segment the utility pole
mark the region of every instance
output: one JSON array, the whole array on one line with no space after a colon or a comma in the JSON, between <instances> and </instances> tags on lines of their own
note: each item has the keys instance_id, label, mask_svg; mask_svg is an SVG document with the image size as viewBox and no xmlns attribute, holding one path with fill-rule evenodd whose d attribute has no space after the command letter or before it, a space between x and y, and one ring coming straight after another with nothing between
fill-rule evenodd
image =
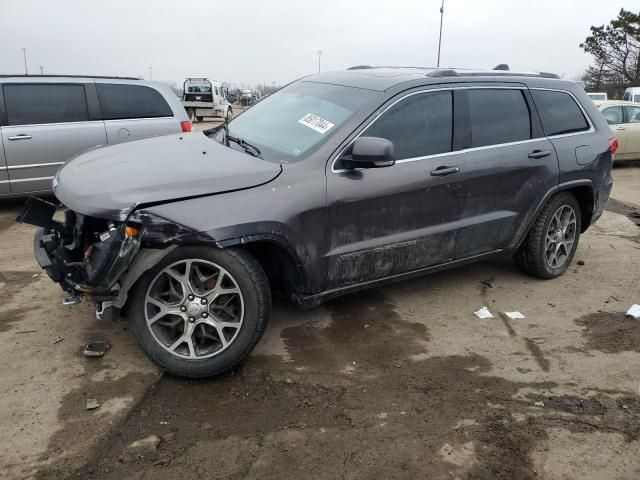
<instances>
[{"instance_id":1,"label":"utility pole","mask_svg":"<svg viewBox=\"0 0 640 480\"><path fill-rule=\"evenodd\" d=\"M321 71L321 56L323 53L322 49L317 51L318 57L318 73L322 72Z\"/></svg>"},{"instance_id":2,"label":"utility pole","mask_svg":"<svg viewBox=\"0 0 640 480\"><path fill-rule=\"evenodd\" d=\"M439 40L438 47L437 64L438 69L440 66L441 47L442 35L443 20L444 10L444 0L442 0L441 9L440 7L441 18L440 25Z\"/></svg>"},{"instance_id":3,"label":"utility pole","mask_svg":"<svg viewBox=\"0 0 640 480\"><path fill-rule=\"evenodd\" d=\"M152 66L150 66L148 67L149 71L149 80L152 80Z\"/></svg>"},{"instance_id":4,"label":"utility pole","mask_svg":"<svg viewBox=\"0 0 640 480\"><path fill-rule=\"evenodd\" d=\"M44 74L43 66L41 66L39 67L41 75L45 75Z\"/></svg>"},{"instance_id":5,"label":"utility pole","mask_svg":"<svg viewBox=\"0 0 640 480\"><path fill-rule=\"evenodd\" d=\"M27 58L26 54L27 50L26 48L22 48L24 61L25 71L25 75L28 75Z\"/></svg>"}]
</instances>

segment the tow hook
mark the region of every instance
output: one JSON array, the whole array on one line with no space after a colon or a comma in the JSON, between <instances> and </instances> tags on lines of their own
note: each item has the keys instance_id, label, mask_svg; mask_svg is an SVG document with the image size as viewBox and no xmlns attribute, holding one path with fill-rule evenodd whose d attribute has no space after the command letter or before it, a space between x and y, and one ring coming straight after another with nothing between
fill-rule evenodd
<instances>
[{"instance_id":1,"label":"tow hook","mask_svg":"<svg viewBox=\"0 0 640 480\"><path fill-rule=\"evenodd\" d=\"M63 300L62 302L63 306L71 306L76 305L82 302L85 296L81 295L76 295L74 296L70 294L67 294Z\"/></svg>"}]
</instances>

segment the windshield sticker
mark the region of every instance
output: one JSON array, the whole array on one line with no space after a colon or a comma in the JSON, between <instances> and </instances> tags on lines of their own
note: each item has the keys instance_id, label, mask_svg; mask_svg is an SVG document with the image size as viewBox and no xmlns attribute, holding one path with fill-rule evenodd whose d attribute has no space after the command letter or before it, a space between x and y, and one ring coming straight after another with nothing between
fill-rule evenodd
<instances>
[{"instance_id":1,"label":"windshield sticker","mask_svg":"<svg viewBox=\"0 0 640 480\"><path fill-rule=\"evenodd\" d=\"M334 124L318 116L311 113L308 113L297 122L308 127L322 134L326 133L330 129L334 126Z\"/></svg>"}]
</instances>

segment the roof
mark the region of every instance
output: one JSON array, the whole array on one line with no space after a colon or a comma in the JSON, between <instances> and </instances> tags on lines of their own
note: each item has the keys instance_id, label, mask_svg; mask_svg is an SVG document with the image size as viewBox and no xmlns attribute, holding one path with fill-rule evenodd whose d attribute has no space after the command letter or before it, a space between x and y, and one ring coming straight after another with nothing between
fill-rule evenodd
<instances>
[{"instance_id":1,"label":"roof","mask_svg":"<svg viewBox=\"0 0 640 480\"><path fill-rule=\"evenodd\" d=\"M383 91L399 84L414 80L433 78L433 79L448 78L483 77L496 80L528 77L535 78L548 78L559 79L557 75L544 72L518 72L505 70L506 65L500 65L501 69L495 70L467 69L455 68L413 67L397 67L360 65L346 70L316 74L304 78L304 81L315 81L323 83L331 83L360 88Z\"/></svg>"},{"instance_id":2,"label":"roof","mask_svg":"<svg viewBox=\"0 0 640 480\"><path fill-rule=\"evenodd\" d=\"M627 105L632 106L640 106L640 103L622 100L607 100L605 101L595 101L594 104L599 108L603 107L601 108L612 106L623 106Z\"/></svg>"},{"instance_id":3,"label":"roof","mask_svg":"<svg viewBox=\"0 0 640 480\"><path fill-rule=\"evenodd\" d=\"M70 75L66 74L62 75L44 74L46 75L36 74L31 74L27 75L23 74L17 74L13 75L9 74L0 74L0 78L81 78L104 79L110 79L133 80L141 80L137 77L119 76L105 76L83 75Z\"/></svg>"}]
</instances>

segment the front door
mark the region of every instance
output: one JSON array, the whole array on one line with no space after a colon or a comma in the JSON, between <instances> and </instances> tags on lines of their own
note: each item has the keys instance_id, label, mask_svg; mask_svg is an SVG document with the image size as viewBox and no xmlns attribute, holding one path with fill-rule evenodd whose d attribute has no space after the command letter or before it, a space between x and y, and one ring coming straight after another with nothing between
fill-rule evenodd
<instances>
[{"instance_id":1,"label":"front door","mask_svg":"<svg viewBox=\"0 0 640 480\"><path fill-rule=\"evenodd\" d=\"M51 182L59 167L70 158L92 148L106 143L105 128L101 120L90 120L88 110L84 85L68 83L18 83L2 85L7 125L0 128L1 132L11 192L20 193L51 190Z\"/></svg>"},{"instance_id":2,"label":"front door","mask_svg":"<svg viewBox=\"0 0 640 480\"><path fill-rule=\"evenodd\" d=\"M626 156L630 159L640 159L640 106L631 105L633 106L625 106L624 109L625 116L626 138L625 150Z\"/></svg>"},{"instance_id":3,"label":"front door","mask_svg":"<svg viewBox=\"0 0 640 480\"><path fill-rule=\"evenodd\" d=\"M618 141L618 147L616 157L624 157L626 153L628 130L627 125L625 124L623 107L619 105L605 108L601 111L603 116L609 125L613 133L616 137Z\"/></svg>"},{"instance_id":4,"label":"front door","mask_svg":"<svg viewBox=\"0 0 640 480\"><path fill-rule=\"evenodd\" d=\"M439 264L453 259L456 241L454 231L462 203L460 176L455 167L459 159L460 153L452 153L453 131L453 99L451 91L433 91L410 94L393 104L359 135L386 138L394 142L396 162L392 167L349 170L343 169L339 160L327 172L327 187L328 207L331 229L328 233L328 251L324 253L327 266L327 283L329 288L358 283Z\"/></svg>"}]
</instances>

